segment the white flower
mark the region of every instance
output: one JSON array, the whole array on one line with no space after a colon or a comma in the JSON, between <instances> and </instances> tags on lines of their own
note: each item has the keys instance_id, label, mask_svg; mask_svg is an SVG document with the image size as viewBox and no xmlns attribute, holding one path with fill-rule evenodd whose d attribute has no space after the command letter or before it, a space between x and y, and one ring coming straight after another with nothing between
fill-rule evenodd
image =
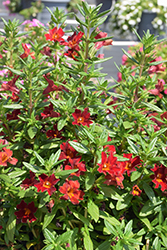
<instances>
[{"instance_id":1,"label":"white flower","mask_svg":"<svg viewBox=\"0 0 167 250\"><path fill-rule=\"evenodd\" d=\"M133 26L136 24L135 20L131 20L133 19L129 20L129 24Z\"/></svg>"},{"instance_id":2,"label":"white flower","mask_svg":"<svg viewBox=\"0 0 167 250\"><path fill-rule=\"evenodd\" d=\"M167 18L167 13L164 14L165 18Z\"/></svg>"},{"instance_id":3,"label":"white flower","mask_svg":"<svg viewBox=\"0 0 167 250\"><path fill-rule=\"evenodd\" d=\"M162 20L158 19L157 22L158 25L162 25L163 21L162 23Z\"/></svg>"},{"instance_id":4,"label":"white flower","mask_svg":"<svg viewBox=\"0 0 167 250\"><path fill-rule=\"evenodd\" d=\"M158 27L157 23L153 23L153 26L156 30Z\"/></svg>"},{"instance_id":5,"label":"white flower","mask_svg":"<svg viewBox=\"0 0 167 250\"><path fill-rule=\"evenodd\" d=\"M135 20L139 23L141 20L141 18L139 17Z\"/></svg>"},{"instance_id":6,"label":"white flower","mask_svg":"<svg viewBox=\"0 0 167 250\"><path fill-rule=\"evenodd\" d=\"M122 26L123 30L127 30L128 28L129 27L125 24Z\"/></svg>"},{"instance_id":7,"label":"white flower","mask_svg":"<svg viewBox=\"0 0 167 250\"><path fill-rule=\"evenodd\" d=\"M153 4L151 3L149 3L149 7L152 8L153 6Z\"/></svg>"},{"instance_id":8,"label":"white flower","mask_svg":"<svg viewBox=\"0 0 167 250\"><path fill-rule=\"evenodd\" d=\"M159 30L163 30L164 28L164 26L162 24L159 28L161 29Z\"/></svg>"},{"instance_id":9,"label":"white flower","mask_svg":"<svg viewBox=\"0 0 167 250\"><path fill-rule=\"evenodd\" d=\"M131 6L131 10L134 10L136 8L133 4L133 6Z\"/></svg>"}]
</instances>

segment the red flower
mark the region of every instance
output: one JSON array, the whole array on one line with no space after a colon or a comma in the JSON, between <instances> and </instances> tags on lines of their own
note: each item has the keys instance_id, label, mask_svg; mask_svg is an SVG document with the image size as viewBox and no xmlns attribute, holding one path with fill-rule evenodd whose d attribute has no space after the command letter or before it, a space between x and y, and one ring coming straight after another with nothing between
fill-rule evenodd
<instances>
[{"instance_id":1,"label":"red flower","mask_svg":"<svg viewBox=\"0 0 167 250\"><path fill-rule=\"evenodd\" d=\"M15 77L10 81L7 82L9 83L2 83L0 90L1 91L10 91L16 94L19 94L19 90L16 86L15 84L17 80L20 76L16 76L15 74Z\"/></svg>"},{"instance_id":2,"label":"red flower","mask_svg":"<svg viewBox=\"0 0 167 250\"><path fill-rule=\"evenodd\" d=\"M17 110L13 110L12 113L13 114L7 114L7 119L8 121L12 120L16 120L19 119L18 115L21 114L20 109L15 109Z\"/></svg>"},{"instance_id":3,"label":"red flower","mask_svg":"<svg viewBox=\"0 0 167 250\"><path fill-rule=\"evenodd\" d=\"M3 228L0 224L0 230Z\"/></svg>"},{"instance_id":4,"label":"red flower","mask_svg":"<svg viewBox=\"0 0 167 250\"><path fill-rule=\"evenodd\" d=\"M31 186L35 186L33 185L37 183L37 180L35 179L35 175L31 170L30 172L30 178L25 178L27 179L23 180L22 184L20 185L22 189L23 188L25 190Z\"/></svg>"},{"instance_id":5,"label":"red flower","mask_svg":"<svg viewBox=\"0 0 167 250\"><path fill-rule=\"evenodd\" d=\"M55 82L50 79L46 77L48 76L44 75L43 76L45 79L49 84L45 90L44 88L43 94L47 94L53 91L58 91L62 90L63 86L57 86L53 83Z\"/></svg>"},{"instance_id":6,"label":"red flower","mask_svg":"<svg viewBox=\"0 0 167 250\"><path fill-rule=\"evenodd\" d=\"M57 42L64 41L64 39L62 38L64 35L64 30L63 32L62 28L57 29L59 28L55 27L53 27L55 28L49 30L49 34L45 34L46 40L55 41L53 42L59 41Z\"/></svg>"},{"instance_id":7,"label":"red flower","mask_svg":"<svg viewBox=\"0 0 167 250\"><path fill-rule=\"evenodd\" d=\"M155 164L153 169L150 170L154 172L154 175L152 175L149 177L153 180L151 181L156 184L155 187L156 188L158 188L160 184L161 188L162 191L167 190L167 168L163 165L162 164L159 166L156 164Z\"/></svg>"},{"instance_id":8,"label":"red flower","mask_svg":"<svg viewBox=\"0 0 167 250\"><path fill-rule=\"evenodd\" d=\"M156 96L160 96L158 97L162 99L163 97L163 95L159 92L162 92L164 89L164 85L165 83L163 79L158 79L158 84L155 85L156 88L154 89L149 90L148 92Z\"/></svg>"},{"instance_id":9,"label":"red flower","mask_svg":"<svg viewBox=\"0 0 167 250\"><path fill-rule=\"evenodd\" d=\"M107 149L108 152L113 152L111 153L116 154L116 150L114 145L106 145L102 147L105 149ZM107 142L111 141L111 138L108 136Z\"/></svg>"},{"instance_id":10,"label":"red flower","mask_svg":"<svg viewBox=\"0 0 167 250\"><path fill-rule=\"evenodd\" d=\"M133 158L132 159L132 155L131 153L129 154L125 154L124 152L123 157L128 158L129 158L129 161L128 161L123 162L126 164L125 167L125 172L127 171L128 176L130 176L130 173L137 170L136 169L135 167L141 165L141 161L139 156L137 156Z\"/></svg>"},{"instance_id":11,"label":"red flower","mask_svg":"<svg viewBox=\"0 0 167 250\"><path fill-rule=\"evenodd\" d=\"M148 71L149 74L156 73L161 72L159 71L163 71L167 68L165 67L164 66L163 68L162 63L161 63L157 65L154 65L150 66L149 70ZM162 61L162 57L160 56L156 58L149 63L153 63L152 62Z\"/></svg>"},{"instance_id":12,"label":"red flower","mask_svg":"<svg viewBox=\"0 0 167 250\"><path fill-rule=\"evenodd\" d=\"M40 182L39 182L33 185L36 187L37 187L37 192L41 191L42 192L47 191L49 195L53 195L51 194L56 191L56 188L54 186L59 180L60 179L56 179L54 174L50 175L52 176L48 176L45 174L41 174L39 177Z\"/></svg>"},{"instance_id":13,"label":"red flower","mask_svg":"<svg viewBox=\"0 0 167 250\"><path fill-rule=\"evenodd\" d=\"M108 158L107 155L105 152L102 152L101 157L102 158L101 163L96 164L100 167L96 170L100 172L100 173L104 173L106 175L107 173L111 174L110 173L112 174L114 169L115 172L117 172L117 158L113 156L113 154L111 151Z\"/></svg>"},{"instance_id":14,"label":"red flower","mask_svg":"<svg viewBox=\"0 0 167 250\"><path fill-rule=\"evenodd\" d=\"M133 196L140 196L142 192L142 190L137 186L139 185L134 185L132 190L131 193Z\"/></svg>"},{"instance_id":15,"label":"red flower","mask_svg":"<svg viewBox=\"0 0 167 250\"><path fill-rule=\"evenodd\" d=\"M75 60L77 60L76 56L77 58L79 55L76 50L72 49L67 49L69 50L65 53L64 54L64 55L74 59Z\"/></svg>"},{"instance_id":16,"label":"red flower","mask_svg":"<svg viewBox=\"0 0 167 250\"><path fill-rule=\"evenodd\" d=\"M160 115L160 116L163 121L164 118L167 119L167 111L165 112L164 113Z\"/></svg>"},{"instance_id":17,"label":"red flower","mask_svg":"<svg viewBox=\"0 0 167 250\"><path fill-rule=\"evenodd\" d=\"M103 45L104 46L112 45L113 40L111 39L107 39L109 40L100 41L95 43L95 44L96 49L100 49ZM107 33L105 32L101 32L100 31L97 27L97 30L95 31L99 32L94 38L97 39L99 39L107 37Z\"/></svg>"},{"instance_id":18,"label":"red flower","mask_svg":"<svg viewBox=\"0 0 167 250\"><path fill-rule=\"evenodd\" d=\"M49 117L60 117L61 116L60 113L54 111L53 109L53 105L54 104L50 103L49 107L45 107L43 113L41 113L41 117L42 115L43 119Z\"/></svg>"},{"instance_id":19,"label":"red flower","mask_svg":"<svg viewBox=\"0 0 167 250\"><path fill-rule=\"evenodd\" d=\"M68 141L66 142L61 144L60 147L62 151L60 155L59 160L65 159L67 160L63 163L66 164L67 164L69 160L69 159L73 158L71 159L76 158L80 158L76 156L78 155L77 154L78 152L71 146L70 145L68 142Z\"/></svg>"},{"instance_id":20,"label":"red flower","mask_svg":"<svg viewBox=\"0 0 167 250\"><path fill-rule=\"evenodd\" d=\"M79 204L79 200L83 200L83 198L84 192L80 190L78 190L80 186L79 182L76 180L77 181L68 180L62 185L64 186L60 186L59 191L65 195L61 197L66 200L70 200L74 205Z\"/></svg>"},{"instance_id":21,"label":"red flower","mask_svg":"<svg viewBox=\"0 0 167 250\"><path fill-rule=\"evenodd\" d=\"M46 136L53 139L54 138L58 138L62 139L64 137L61 135L61 131L63 130L59 131L58 132L57 125L58 124L54 125L54 130L49 130L46 132Z\"/></svg>"},{"instance_id":22,"label":"red flower","mask_svg":"<svg viewBox=\"0 0 167 250\"><path fill-rule=\"evenodd\" d=\"M88 126L94 122L89 120L90 116L90 113L88 113L88 108L85 108L83 112L81 110L77 109L75 109L75 111L72 115L74 119L75 120L71 123L74 125L76 125L80 126L82 124L83 126L87 126L90 127Z\"/></svg>"},{"instance_id":23,"label":"red flower","mask_svg":"<svg viewBox=\"0 0 167 250\"><path fill-rule=\"evenodd\" d=\"M80 176L81 173L86 171L85 163L83 161L79 162L81 160L81 156L80 158L70 159L69 157L69 164L70 162L71 166L70 165L66 165L65 168L65 170L78 169L78 171L74 173L70 174L70 176L74 175L76 176Z\"/></svg>"},{"instance_id":24,"label":"red flower","mask_svg":"<svg viewBox=\"0 0 167 250\"><path fill-rule=\"evenodd\" d=\"M35 52L30 52L30 50L27 45L27 44L22 43L22 46L24 50L24 53L21 55L19 56L23 59L26 58L30 55L32 59L36 59L35 58L34 54L35 56Z\"/></svg>"},{"instance_id":25,"label":"red flower","mask_svg":"<svg viewBox=\"0 0 167 250\"><path fill-rule=\"evenodd\" d=\"M34 205L34 204L33 200L32 202L28 204L23 201L25 200L22 200L20 204L17 205L17 209L19 209L19 211L16 211L14 214L18 217L16 218L21 219L22 223L26 223L27 221L28 219L30 223L37 220L35 216L34 217L34 213L38 210L37 209Z\"/></svg>"},{"instance_id":26,"label":"red flower","mask_svg":"<svg viewBox=\"0 0 167 250\"><path fill-rule=\"evenodd\" d=\"M62 41L64 42L62 42L59 44L65 45L71 48L71 49L78 50L76 51L80 50L79 46L78 45L81 41L81 39L84 34L84 33L80 31L77 35L76 32L76 30L71 37L70 35L67 39L68 42Z\"/></svg>"},{"instance_id":27,"label":"red flower","mask_svg":"<svg viewBox=\"0 0 167 250\"><path fill-rule=\"evenodd\" d=\"M16 164L18 160L16 158L12 158L13 152L11 150L4 147L0 153L0 166L7 166L7 164L8 162L13 165L17 165Z\"/></svg>"},{"instance_id":28,"label":"red flower","mask_svg":"<svg viewBox=\"0 0 167 250\"><path fill-rule=\"evenodd\" d=\"M50 57L51 55L51 51L50 47L46 46L44 47L43 48L40 52L42 53L42 54Z\"/></svg>"}]
</instances>

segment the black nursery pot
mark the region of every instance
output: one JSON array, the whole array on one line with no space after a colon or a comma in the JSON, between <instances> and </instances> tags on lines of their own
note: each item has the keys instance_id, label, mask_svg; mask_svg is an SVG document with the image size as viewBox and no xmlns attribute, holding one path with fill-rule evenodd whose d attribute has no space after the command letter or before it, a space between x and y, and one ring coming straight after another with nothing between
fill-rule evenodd
<instances>
[{"instance_id":1,"label":"black nursery pot","mask_svg":"<svg viewBox=\"0 0 167 250\"><path fill-rule=\"evenodd\" d=\"M32 6L31 3L31 2L35 2L35 0L21 0L21 7L22 9L29 8Z\"/></svg>"},{"instance_id":2,"label":"black nursery pot","mask_svg":"<svg viewBox=\"0 0 167 250\"><path fill-rule=\"evenodd\" d=\"M138 29L137 31L141 38L142 36L143 38L144 32L146 32L149 28L150 34L155 34L155 29L153 27L152 22L157 15L157 13L156 12L152 12L147 10L144 10L142 13L141 20L139 24Z\"/></svg>"},{"instance_id":3,"label":"black nursery pot","mask_svg":"<svg viewBox=\"0 0 167 250\"><path fill-rule=\"evenodd\" d=\"M112 0L96 0L96 5L103 4L99 12L100 14L102 12L110 9L112 5ZM107 23L110 17L110 14L105 21L105 23Z\"/></svg>"}]
</instances>

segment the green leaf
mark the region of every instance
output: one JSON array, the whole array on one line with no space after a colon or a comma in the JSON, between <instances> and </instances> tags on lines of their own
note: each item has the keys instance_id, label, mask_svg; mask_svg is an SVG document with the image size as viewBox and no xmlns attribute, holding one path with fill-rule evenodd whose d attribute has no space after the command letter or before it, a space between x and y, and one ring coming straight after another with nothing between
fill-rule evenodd
<instances>
[{"instance_id":1,"label":"green leaf","mask_svg":"<svg viewBox=\"0 0 167 250\"><path fill-rule=\"evenodd\" d=\"M87 154L90 153L88 148L84 145L80 143L72 141L69 141L69 144L78 152L83 154Z\"/></svg>"},{"instance_id":2,"label":"green leaf","mask_svg":"<svg viewBox=\"0 0 167 250\"><path fill-rule=\"evenodd\" d=\"M10 178L5 174L0 174L0 179L1 179L6 182L9 183L11 183L12 182Z\"/></svg>"},{"instance_id":3,"label":"green leaf","mask_svg":"<svg viewBox=\"0 0 167 250\"><path fill-rule=\"evenodd\" d=\"M162 232L161 234L161 238L166 248L167 248L167 238Z\"/></svg>"},{"instance_id":4,"label":"green leaf","mask_svg":"<svg viewBox=\"0 0 167 250\"><path fill-rule=\"evenodd\" d=\"M121 223L114 217L110 215L106 212L99 210L99 217L107 220L110 224L115 226L116 225L120 226Z\"/></svg>"},{"instance_id":5,"label":"green leaf","mask_svg":"<svg viewBox=\"0 0 167 250\"><path fill-rule=\"evenodd\" d=\"M149 103L141 102L142 105L143 103L143 105L148 107L150 109L148 110L152 110L162 113L163 112L159 107L153 104Z\"/></svg>"},{"instance_id":6,"label":"green leaf","mask_svg":"<svg viewBox=\"0 0 167 250\"><path fill-rule=\"evenodd\" d=\"M88 171L85 181L85 186L86 190L89 190L91 188L95 181L95 175L89 172Z\"/></svg>"},{"instance_id":7,"label":"green leaf","mask_svg":"<svg viewBox=\"0 0 167 250\"><path fill-rule=\"evenodd\" d=\"M127 129L132 128L133 127L133 123L132 125L129 121L124 121L123 124L124 128Z\"/></svg>"},{"instance_id":8,"label":"green leaf","mask_svg":"<svg viewBox=\"0 0 167 250\"><path fill-rule=\"evenodd\" d=\"M153 230L153 226L152 228L150 221L146 218L140 218L141 221L146 225L150 232L151 231Z\"/></svg>"},{"instance_id":9,"label":"green leaf","mask_svg":"<svg viewBox=\"0 0 167 250\"><path fill-rule=\"evenodd\" d=\"M58 131L62 130L66 123L67 118L63 118L65 119L60 119L57 124L57 127Z\"/></svg>"},{"instance_id":10,"label":"green leaf","mask_svg":"<svg viewBox=\"0 0 167 250\"><path fill-rule=\"evenodd\" d=\"M68 231L64 233L59 236L56 240L56 244L60 244L69 242L70 239L73 233L73 231Z\"/></svg>"},{"instance_id":11,"label":"green leaf","mask_svg":"<svg viewBox=\"0 0 167 250\"><path fill-rule=\"evenodd\" d=\"M79 213L75 211L72 211L74 216L85 224L89 227L93 229L93 227L89 221L89 220Z\"/></svg>"},{"instance_id":12,"label":"green leaf","mask_svg":"<svg viewBox=\"0 0 167 250\"><path fill-rule=\"evenodd\" d=\"M105 241L96 248L95 250L110 250L111 243L107 240Z\"/></svg>"},{"instance_id":13,"label":"green leaf","mask_svg":"<svg viewBox=\"0 0 167 250\"><path fill-rule=\"evenodd\" d=\"M46 171L34 165L27 163L28 162L23 162L24 166L28 168L30 170L35 173L42 174L42 173L46 173Z\"/></svg>"},{"instance_id":14,"label":"green leaf","mask_svg":"<svg viewBox=\"0 0 167 250\"><path fill-rule=\"evenodd\" d=\"M128 137L127 140L132 149L134 154L138 154L138 148Z\"/></svg>"},{"instance_id":15,"label":"green leaf","mask_svg":"<svg viewBox=\"0 0 167 250\"><path fill-rule=\"evenodd\" d=\"M143 182L143 188L145 192L150 200L154 205L157 203L155 195L153 189L145 182Z\"/></svg>"},{"instance_id":16,"label":"green leaf","mask_svg":"<svg viewBox=\"0 0 167 250\"><path fill-rule=\"evenodd\" d=\"M110 233L116 236L118 236L118 232L117 231L114 227L109 221L105 220L104 219L104 223L106 227Z\"/></svg>"},{"instance_id":17,"label":"green leaf","mask_svg":"<svg viewBox=\"0 0 167 250\"><path fill-rule=\"evenodd\" d=\"M84 232L84 237L83 241L84 239L84 244L85 250L93 250L93 243L89 235L86 234L86 232Z\"/></svg>"},{"instance_id":18,"label":"green leaf","mask_svg":"<svg viewBox=\"0 0 167 250\"><path fill-rule=\"evenodd\" d=\"M26 75L22 72L18 70L16 70L10 67L6 66L3 68L6 68L12 72L13 73L17 75L24 76Z\"/></svg>"},{"instance_id":19,"label":"green leaf","mask_svg":"<svg viewBox=\"0 0 167 250\"><path fill-rule=\"evenodd\" d=\"M19 104L13 104L9 105L3 105L4 108L11 109L19 109L23 108L23 106Z\"/></svg>"},{"instance_id":20,"label":"green leaf","mask_svg":"<svg viewBox=\"0 0 167 250\"><path fill-rule=\"evenodd\" d=\"M39 161L43 166L45 166L45 162L43 158L35 151L34 152L34 153Z\"/></svg>"},{"instance_id":21,"label":"green leaf","mask_svg":"<svg viewBox=\"0 0 167 250\"><path fill-rule=\"evenodd\" d=\"M22 175L28 171L22 170L21 169L19 170L10 172L8 175L10 178L15 178Z\"/></svg>"},{"instance_id":22,"label":"green leaf","mask_svg":"<svg viewBox=\"0 0 167 250\"><path fill-rule=\"evenodd\" d=\"M43 227L42 228L43 230L46 229L46 228L51 222L54 218L58 209L58 207L59 206L55 205L54 206L51 213L49 213L45 214L44 219Z\"/></svg>"},{"instance_id":23,"label":"green leaf","mask_svg":"<svg viewBox=\"0 0 167 250\"><path fill-rule=\"evenodd\" d=\"M129 206L129 205L131 201L133 196L131 194L127 193L123 195L122 196L123 200L118 200L117 205L116 203L116 208L117 210L121 210Z\"/></svg>"},{"instance_id":24,"label":"green leaf","mask_svg":"<svg viewBox=\"0 0 167 250\"><path fill-rule=\"evenodd\" d=\"M70 175L70 174L78 171L78 169L72 169L70 170L63 170L59 172L55 173L55 174L57 177L62 176Z\"/></svg>"},{"instance_id":25,"label":"green leaf","mask_svg":"<svg viewBox=\"0 0 167 250\"><path fill-rule=\"evenodd\" d=\"M35 127L30 127L27 131L30 138L31 139L33 139L35 136L37 132L37 128Z\"/></svg>"},{"instance_id":26,"label":"green leaf","mask_svg":"<svg viewBox=\"0 0 167 250\"><path fill-rule=\"evenodd\" d=\"M123 198L119 195L119 193L115 191L112 187L103 187L102 185L101 189L103 193L106 197L109 197L114 200L122 200L123 202Z\"/></svg>"},{"instance_id":27,"label":"green leaf","mask_svg":"<svg viewBox=\"0 0 167 250\"><path fill-rule=\"evenodd\" d=\"M150 144L148 146L148 153L152 151L155 147L156 143L158 139L158 137L155 137L155 138L151 140Z\"/></svg>"},{"instance_id":28,"label":"green leaf","mask_svg":"<svg viewBox=\"0 0 167 250\"><path fill-rule=\"evenodd\" d=\"M99 209L97 205L91 200L89 200L88 203L88 212L95 221L96 223L99 219Z\"/></svg>"},{"instance_id":29,"label":"green leaf","mask_svg":"<svg viewBox=\"0 0 167 250\"><path fill-rule=\"evenodd\" d=\"M54 243L56 239L54 235L46 228L42 231L44 231L44 235L48 242L49 241L50 243Z\"/></svg>"},{"instance_id":30,"label":"green leaf","mask_svg":"<svg viewBox=\"0 0 167 250\"><path fill-rule=\"evenodd\" d=\"M133 220L130 220L127 224L125 228L124 233L126 236L130 235L131 231L132 233L132 228Z\"/></svg>"},{"instance_id":31,"label":"green leaf","mask_svg":"<svg viewBox=\"0 0 167 250\"><path fill-rule=\"evenodd\" d=\"M6 225L6 231L8 239L12 242L14 241L14 236L16 225L16 216L14 214L14 210L13 210L9 217L9 218Z\"/></svg>"},{"instance_id":32,"label":"green leaf","mask_svg":"<svg viewBox=\"0 0 167 250\"><path fill-rule=\"evenodd\" d=\"M138 179L138 177L139 179L142 173L137 170L137 171L132 172L130 177L131 181L132 182Z\"/></svg>"}]
</instances>

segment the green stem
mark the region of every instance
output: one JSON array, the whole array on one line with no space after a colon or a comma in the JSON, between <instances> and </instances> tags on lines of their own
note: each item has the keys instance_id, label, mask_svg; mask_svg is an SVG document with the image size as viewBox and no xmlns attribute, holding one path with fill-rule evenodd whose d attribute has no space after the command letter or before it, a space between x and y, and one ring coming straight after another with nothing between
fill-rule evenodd
<instances>
[{"instance_id":1,"label":"green stem","mask_svg":"<svg viewBox=\"0 0 167 250\"><path fill-rule=\"evenodd\" d=\"M139 77L141 78L144 66L145 60L145 54L143 54L143 58L142 58L140 66ZM134 102L137 102L138 98L138 93L139 87L137 83L134 96Z\"/></svg>"}]
</instances>

